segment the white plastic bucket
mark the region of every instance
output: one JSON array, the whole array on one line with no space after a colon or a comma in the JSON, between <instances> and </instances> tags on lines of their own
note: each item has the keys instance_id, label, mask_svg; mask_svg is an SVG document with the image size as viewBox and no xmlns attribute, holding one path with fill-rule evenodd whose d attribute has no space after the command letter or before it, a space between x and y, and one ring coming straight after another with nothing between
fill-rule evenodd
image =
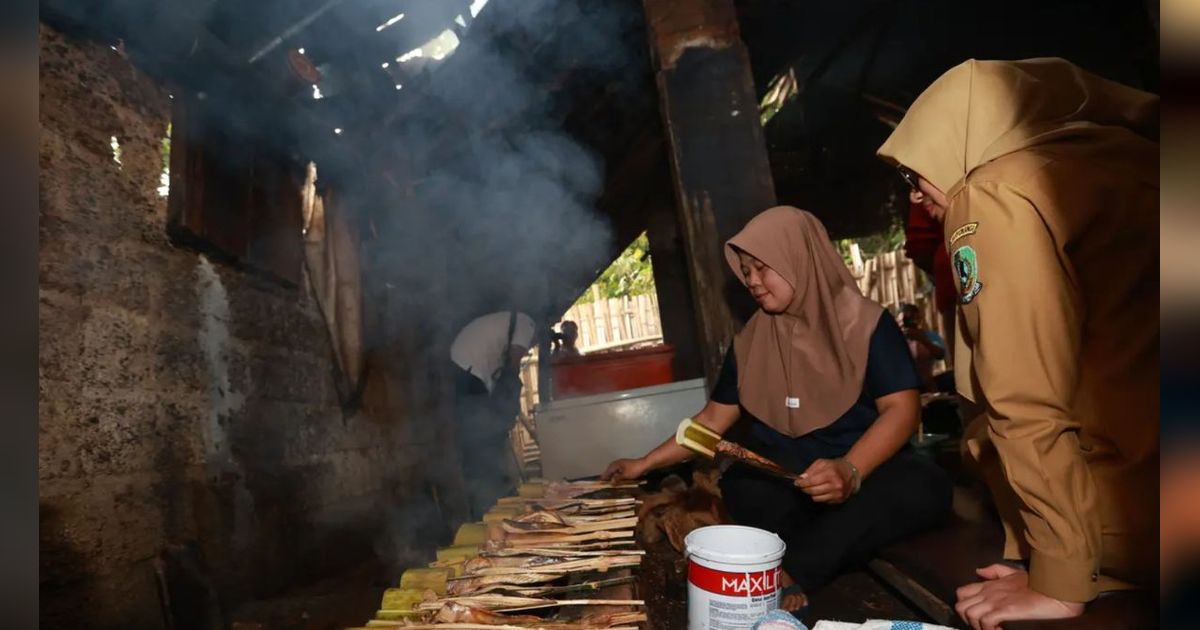
<instances>
[{"instance_id":1,"label":"white plastic bucket","mask_svg":"<svg viewBox=\"0 0 1200 630\"><path fill-rule=\"evenodd\" d=\"M732 525L719 525L695 529L684 539L688 564L688 630L746 630L761 617L779 606L780 563L787 546L776 534L756 528Z\"/></svg>"}]
</instances>

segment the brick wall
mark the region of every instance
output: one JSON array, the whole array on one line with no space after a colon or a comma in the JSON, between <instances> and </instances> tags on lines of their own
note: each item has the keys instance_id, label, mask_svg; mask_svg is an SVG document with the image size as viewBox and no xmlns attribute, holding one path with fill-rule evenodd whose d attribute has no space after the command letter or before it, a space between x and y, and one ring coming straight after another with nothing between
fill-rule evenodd
<instances>
[{"instance_id":1,"label":"brick wall","mask_svg":"<svg viewBox=\"0 0 1200 630\"><path fill-rule=\"evenodd\" d=\"M335 399L328 342L308 291L283 287L169 244L165 235L166 199L157 192L162 165L159 150L169 122L170 96L106 45L73 41L43 26L41 34L40 255L40 464L43 627L86 620L90 627L150 628L160 624L152 561L167 544L197 542L227 603L265 596L374 558L400 566L428 552L436 542L426 534L437 522L420 466L439 438L431 419L384 413L343 415ZM114 160L111 138L120 145L120 165Z\"/></svg>"}]
</instances>

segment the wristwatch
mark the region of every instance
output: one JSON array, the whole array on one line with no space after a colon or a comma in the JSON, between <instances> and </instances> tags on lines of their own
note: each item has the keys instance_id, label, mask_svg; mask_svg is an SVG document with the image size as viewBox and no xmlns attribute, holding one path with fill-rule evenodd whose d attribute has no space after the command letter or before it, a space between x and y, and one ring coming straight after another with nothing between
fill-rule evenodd
<instances>
[{"instance_id":1,"label":"wristwatch","mask_svg":"<svg viewBox=\"0 0 1200 630\"><path fill-rule=\"evenodd\" d=\"M859 490L861 486L861 476L859 471L855 465L845 458L839 458L837 459L849 468L852 477L851 484L851 495L856 494Z\"/></svg>"}]
</instances>

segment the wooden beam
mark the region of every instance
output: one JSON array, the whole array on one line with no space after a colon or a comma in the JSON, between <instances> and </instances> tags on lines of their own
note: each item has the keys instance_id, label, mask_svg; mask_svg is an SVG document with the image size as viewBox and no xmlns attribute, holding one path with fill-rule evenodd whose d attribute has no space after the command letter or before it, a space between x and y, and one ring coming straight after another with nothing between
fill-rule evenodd
<instances>
[{"instance_id":1,"label":"wooden beam","mask_svg":"<svg viewBox=\"0 0 1200 630\"><path fill-rule=\"evenodd\" d=\"M754 307L725 264L722 244L756 214L775 204L775 195L746 48L740 38L736 13L731 0L643 0L665 131L668 143L677 206L679 234L686 253L704 374L710 383L714 382L735 331Z\"/></svg>"},{"instance_id":2,"label":"wooden beam","mask_svg":"<svg viewBox=\"0 0 1200 630\"><path fill-rule=\"evenodd\" d=\"M692 307L694 303L688 272L688 262L684 250L666 169L664 164L662 182L653 184L645 212L648 223L648 234L663 340L674 348L672 371L675 380L687 380L704 376L696 322Z\"/></svg>"},{"instance_id":3,"label":"wooden beam","mask_svg":"<svg viewBox=\"0 0 1200 630\"><path fill-rule=\"evenodd\" d=\"M868 563L868 568L877 578L893 588L910 603L935 623L944 626L953 626L957 619L954 609L915 580L890 563L881 559L875 558Z\"/></svg>"}]
</instances>

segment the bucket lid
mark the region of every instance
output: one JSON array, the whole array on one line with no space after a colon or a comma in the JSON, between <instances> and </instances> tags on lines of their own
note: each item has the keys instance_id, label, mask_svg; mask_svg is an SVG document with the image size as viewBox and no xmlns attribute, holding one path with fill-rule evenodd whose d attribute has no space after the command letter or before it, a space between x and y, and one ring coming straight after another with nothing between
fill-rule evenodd
<instances>
[{"instance_id":1,"label":"bucket lid","mask_svg":"<svg viewBox=\"0 0 1200 630\"><path fill-rule=\"evenodd\" d=\"M786 546L780 537L774 533L753 527L733 525L718 525L699 528L688 534L685 539L686 555L696 555L706 559L733 564L754 564L779 560L784 554Z\"/></svg>"}]
</instances>

